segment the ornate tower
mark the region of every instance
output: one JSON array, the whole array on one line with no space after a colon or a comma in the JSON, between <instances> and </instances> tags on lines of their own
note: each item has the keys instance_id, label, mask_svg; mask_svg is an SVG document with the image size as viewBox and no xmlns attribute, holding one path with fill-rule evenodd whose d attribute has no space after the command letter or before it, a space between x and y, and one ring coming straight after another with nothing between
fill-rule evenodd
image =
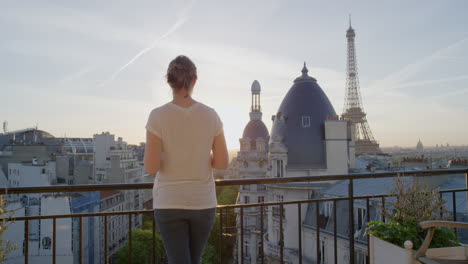
<instances>
[{"instance_id":1,"label":"ornate tower","mask_svg":"<svg viewBox=\"0 0 468 264\"><path fill-rule=\"evenodd\" d=\"M346 120L350 120L352 123L352 129L354 130L355 150L356 155L365 154L376 154L381 152L379 145L375 140L373 136L366 118L366 114L363 109L360 91L355 46L355 32L351 25L351 18L349 22L349 27L346 34L347 42L347 77L344 107L342 117Z\"/></svg>"},{"instance_id":2,"label":"ornate tower","mask_svg":"<svg viewBox=\"0 0 468 264\"><path fill-rule=\"evenodd\" d=\"M237 168L240 179L259 178L266 178L268 174L268 150L269 132L262 120L262 115L260 101L261 86L256 79L251 86L252 101L250 114L250 119L245 128L242 136L239 140L240 144L240 150L237 156ZM244 233L243 242L238 236L235 256L238 260L234 263L248 263L255 264L263 252L259 246L262 237L260 237L262 225L260 219L261 219L259 209L252 210L245 208L243 215L243 225ZM238 203L244 204L253 203L259 203L267 200L266 184L252 184L250 185L242 185L239 189ZM241 234L240 221L241 216L238 211L237 220L237 233ZM267 233L267 217L263 218L263 233Z\"/></svg>"}]
</instances>

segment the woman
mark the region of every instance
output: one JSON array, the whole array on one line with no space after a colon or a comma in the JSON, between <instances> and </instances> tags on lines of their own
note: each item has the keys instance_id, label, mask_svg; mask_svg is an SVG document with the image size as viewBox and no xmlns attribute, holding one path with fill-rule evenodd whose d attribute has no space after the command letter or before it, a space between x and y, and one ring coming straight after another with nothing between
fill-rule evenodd
<instances>
[{"instance_id":1,"label":"woman","mask_svg":"<svg viewBox=\"0 0 468 264\"><path fill-rule=\"evenodd\" d=\"M167 81L173 92L173 100L152 110L147 121L146 145L144 161L146 172L152 174L157 173L153 188L153 204L155 220L165 248L169 264L198 264L212 228L215 216L215 208L217 204L214 180L212 174L212 168L221 169L226 169L228 165L228 156L223 129L223 125L215 110L200 102L195 101L191 96L193 89L197 80L197 70L193 62L187 56L179 56L170 62L167 72Z\"/></svg>"}]
</instances>

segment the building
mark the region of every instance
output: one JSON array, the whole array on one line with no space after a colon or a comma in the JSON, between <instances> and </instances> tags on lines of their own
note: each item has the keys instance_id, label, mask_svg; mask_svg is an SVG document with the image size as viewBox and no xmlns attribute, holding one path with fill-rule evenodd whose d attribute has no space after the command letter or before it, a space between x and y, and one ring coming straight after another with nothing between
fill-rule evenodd
<instances>
[{"instance_id":1,"label":"building","mask_svg":"<svg viewBox=\"0 0 468 264\"><path fill-rule=\"evenodd\" d=\"M119 249L123 247L128 238L128 215L113 215L108 217L107 221L107 255L110 256L114 255ZM107 212L113 212L124 211L125 204L124 199L124 193L120 191L101 191L100 196L101 210ZM104 252L104 232L101 232L100 237L102 248L102 252ZM104 226L104 221L100 221L101 229L103 231L106 226Z\"/></svg>"},{"instance_id":2,"label":"building","mask_svg":"<svg viewBox=\"0 0 468 264\"><path fill-rule=\"evenodd\" d=\"M269 146L269 153L270 177L284 177L346 174L355 162L354 156L354 144L352 137L351 123L338 117L332 105L326 95L318 84L316 79L308 75L308 70L304 63L302 75L294 80L293 86L289 89L273 119L273 124ZM297 207L284 206L284 211L280 213L279 206L268 212L268 230L265 242L266 242L265 253L269 262L274 263L279 261L279 241L284 240L284 256L287 263L298 263L298 242L297 237L298 221L303 222L308 212L307 204L303 204L302 209L304 213L301 220L297 218ZM268 184L268 201L304 200L314 198L317 192L332 183L304 183ZM316 261L306 253L302 257L305 262ZM306 242L308 233L304 229L304 239ZM284 223L280 233L280 221ZM283 219L279 218L283 215Z\"/></svg>"},{"instance_id":3,"label":"building","mask_svg":"<svg viewBox=\"0 0 468 264\"><path fill-rule=\"evenodd\" d=\"M101 236L103 228L101 225L102 217L96 216L91 216L81 218L81 235L82 239L81 243L82 247L82 259L84 263L95 264L101 263L103 255ZM86 192L82 193L74 193L71 197L71 210L73 214L84 213L95 213L101 211L100 200L100 192ZM72 230L73 234L72 239L72 246L74 258L74 263L79 263L80 245L79 239L80 235L80 218L72 218Z\"/></svg>"},{"instance_id":4,"label":"building","mask_svg":"<svg viewBox=\"0 0 468 264\"><path fill-rule=\"evenodd\" d=\"M422 143L420 139L419 139L417 144L416 147L417 152L422 153L424 152L424 148Z\"/></svg>"},{"instance_id":5,"label":"building","mask_svg":"<svg viewBox=\"0 0 468 264\"><path fill-rule=\"evenodd\" d=\"M229 166L230 175L239 175L239 179L258 178L264 178L268 177L268 150L269 132L262 120L262 115L260 101L260 96L261 88L259 83L256 79L251 85L252 101L250 116L250 120L244 129L242 137L239 141L240 143L240 150ZM251 207L245 209L243 215L244 237L244 241L237 240L237 257L239 260L243 253L245 263L256 263L260 252L259 244L262 239L259 231L261 228L259 208ZM251 185L241 185L239 191L238 199L237 203L247 204L265 202L267 194L265 184L253 184ZM266 233L266 217L263 224L264 230ZM240 226L240 218L237 218L238 226ZM239 227L238 233L241 232Z\"/></svg>"},{"instance_id":6,"label":"building","mask_svg":"<svg viewBox=\"0 0 468 264\"><path fill-rule=\"evenodd\" d=\"M354 167L355 159L351 123L338 117L333 107L315 78L308 75L308 69L304 63L302 75L295 79L293 84L287 93L279 107L277 114L272 117L273 125L270 137L267 129L261 120L260 99L260 86L256 80L252 86L252 102L251 119L245 128L243 136L240 140L241 148L237 157L238 174L240 179L250 178L273 177L315 176L322 175L347 174L349 169ZM264 252L268 263L279 263L279 257L280 241L284 241L284 257L285 263L298 263L298 242L297 237L298 221L304 222L311 209L304 203L302 207L303 214L301 219L297 219L297 206L292 207L284 206L284 211L280 212L280 206L273 207L266 212L264 227L265 231ZM301 200L314 198L319 190L329 187L331 183L288 183L260 185L246 185L240 189L238 203L255 203L265 201L278 201ZM244 229L244 241L238 241L237 254L239 263L240 254L244 253L244 263L258 263L259 249L259 235L260 225L258 208L253 208L252 213L249 209L244 211L243 225ZM304 263L315 261L311 255L303 254ZM309 235L313 238L313 230L304 229L304 241ZM279 223L283 223L282 233Z\"/></svg>"},{"instance_id":7,"label":"building","mask_svg":"<svg viewBox=\"0 0 468 264\"><path fill-rule=\"evenodd\" d=\"M148 176L145 177L144 170L137 158L135 150L132 146L129 146L120 136L116 142L115 136L106 131L102 133L93 135L93 139L95 144L94 151L94 174L93 179L95 183L140 183L148 180ZM113 200L118 199L119 201L118 207L122 210L143 210L143 204L148 204L152 197L148 195L141 195L144 193L140 190L126 190L121 192L118 196L123 195L123 199L112 196L105 199ZM132 215L132 228L141 228L142 220L142 215ZM121 242L112 244L115 246L110 250L115 252L123 246L122 239L119 234L117 239L111 237L112 241L116 241L121 240ZM125 230L128 230L128 217L116 217L120 222L119 226L127 222ZM107 205L100 210L103 212L111 212L115 210L116 206Z\"/></svg>"},{"instance_id":8,"label":"building","mask_svg":"<svg viewBox=\"0 0 468 264\"><path fill-rule=\"evenodd\" d=\"M110 133L103 133L92 138L56 138L44 131L33 128L0 134L0 187L17 187L84 184L97 183L135 183L142 182L144 175L143 167L136 157L137 149L129 145L120 138L116 141ZM114 194L102 193L102 200L100 192L45 195L41 194L9 195L7 200L10 206L16 208L15 216L30 216L50 214L63 214L134 210L143 209L143 198L140 190L127 190ZM59 263L78 263L80 253L85 263L101 263L104 246L103 231L105 227L102 217L83 217L57 220L57 224L64 222L68 228L61 229L57 232ZM35 263L41 263L42 259L48 263L51 255L50 244L51 220L30 221L30 254ZM128 216L113 216L108 227L110 242L108 252L109 256L121 248L128 238ZM23 245L23 241L24 223L13 223L5 235L18 245ZM10 253L14 264L24 258L22 248ZM132 215L132 228L141 227L142 215ZM79 250L80 226L81 224L82 251Z\"/></svg>"}]
</instances>

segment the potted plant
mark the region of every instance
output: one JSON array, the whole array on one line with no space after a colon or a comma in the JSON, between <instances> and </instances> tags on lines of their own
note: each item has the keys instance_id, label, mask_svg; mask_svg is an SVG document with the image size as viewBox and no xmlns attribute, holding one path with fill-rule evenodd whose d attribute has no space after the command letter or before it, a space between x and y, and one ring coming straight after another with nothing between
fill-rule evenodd
<instances>
[{"instance_id":1,"label":"potted plant","mask_svg":"<svg viewBox=\"0 0 468 264\"><path fill-rule=\"evenodd\" d=\"M386 222L374 221L369 223L365 233L370 234L369 243L370 250L369 255L370 263L386 264L387 263L420 263L415 258L415 252L421 247L426 235L426 230L423 230L419 223L431 220L445 220L442 216L445 211L444 204L445 202L439 194L437 190L432 190L428 187L421 184L415 179L410 183L408 179L396 178L394 190L391 194L395 198L390 204L390 211L384 208L383 212L387 220ZM445 248L461 245L455 241L455 236L453 231L449 229L443 229L437 228L429 248ZM426 254L431 255L431 249Z\"/></svg>"}]
</instances>

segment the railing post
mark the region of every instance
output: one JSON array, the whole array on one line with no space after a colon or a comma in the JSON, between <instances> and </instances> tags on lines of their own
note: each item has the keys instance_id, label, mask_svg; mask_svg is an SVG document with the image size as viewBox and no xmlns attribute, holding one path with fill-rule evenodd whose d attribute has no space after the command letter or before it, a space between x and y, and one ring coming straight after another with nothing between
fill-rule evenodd
<instances>
[{"instance_id":1,"label":"railing post","mask_svg":"<svg viewBox=\"0 0 468 264\"><path fill-rule=\"evenodd\" d=\"M283 250L284 244L283 226L283 215L284 217L283 210L283 205L281 202L280 207L280 263L283 264L284 262Z\"/></svg>"},{"instance_id":2,"label":"railing post","mask_svg":"<svg viewBox=\"0 0 468 264\"><path fill-rule=\"evenodd\" d=\"M350 178L348 187L349 205L349 243L350 247L349 250L349 254L350 258L349 259L351 264L354 264L354 203L353 184L353 180L354 179Z\"/></svg>"},{"instance_id":3,"label":"railing post","mask_svg":"<svg viewBox=\"0 0 468 264\"><path fill-rule=\"evenodd\" d=\"M370 220L370 203L369 198L366 198L366 228ZM366 257L367 261L366 263L370 263L370 257L369 259L370 249L370 237L368 233L367 235L367 247L368 253Z\"/></svg>"},{"instance_id":4,"label":"railing post","mask_svg":"<svg viewBox=\"0 0 468 264\"><path fill-rule=\"evenodd\" d=\"M243 206L241 206L240 209L240 228L241 234L240 232L241 240L241 244L240 242L241 248L241 264L245 263L244 262L244 235L243 218Z\"/></svg>"},{"instance_id":5,"label":"railing post","mask_svg":"<svg viewBox=\"0 0 468 264\"><path fill-rule=\"evenodd\" d=\"M130 214L132 213L128 214L129 218L129 233L128 231L129 235L129 263L132 264L132 252L133 254L132 249L132 214Z\"/></svg>"},{"instance_id":6,"label":"railing post","mask_svg":"<svg viewBox=\"0 0 468 264\"><path fill-rule=\"evenodd\" d=\"M82 232L83 218L81 215L79 218L79 262L80 264L84 263L82 261L83 246L82 245Z\"/></svg>"},{"instance_id":7,"label":"railing post","mask_svg":"<svg viewBox=\"0 0 468 264\"><path fill-rule=\"evenodd\" d=\"M25 220L25 252L24 251L25 259L25 264L28 264L29 258L29 220Z\"/></svg>"},{"instance_id":8,"label":"railing post","mask_svg":"<svg viewBox=\"0 0 468 264\"><path fill-rule=\"evenodd\" d=\"M156 224L155 215L153 211L152 224L152 238L153 242L152 253L152 257L153 263L156 263L156 245Z\"/></svg>"},{"instance_id":9,"label":"railing post","mask_svg":"<svg viewBox=\"0 0 468 264\"><path fill-rule=\"evenodd\" d=\"M56 217L54 217L53 220L53 239L52 237L53 243L53 264L56 264Z\"/></svg>"},{"instance_id":10,"label":"railing post","mask_svg":"<svg viewBox=\"0 0 468 264\"><path fill-rule=\"evenodd\" d=\"M385 222L386 220L385 214L386 214L385 200L385 196L382 196L381 200L382 202L382 222Z\"/></svg>"},{"instance_id":11,"label":"railing post","mask_svg":"<svg viewBox=\"0 0 468 264\"><path fill-rule=\"evenodd\" d=\"M315 202L316 212L316 216L315 214L316 220L316 245L317 263L319 264L321 263L321 259L320 240L320 229L319 222L320 224L319 215L319 202L317 201Z\"/></svg>"},{"instance_id":12,"label":"railing post","mask_svg":"<svg viewBox=\"0 0 468 264\"><path fill-rule=\"evenodd\" d=\"M333 228L334 246L334 260L335 264L338 264L337 246L337 212L337 200L333 200L333 208L334 224Z\"/></svg>"},{"instance_id":13,"label":"railing post","mask_svg":"<svg viewBox=\"0 0 468 264\"><path fill-rule=\"evenodd\" d=\"M262 200L260 207L260 243L261 243L260 247L261 261L262 264L264 263L264 240L263 242L264 236L264 230L263 232L264 226L264 218L263 213L264 215L264 207L263 202Z\"/></svg>"},{"instance_id":14,"label":"railing post","mask_svg":"<svg viewBox=\"0 0 468 264\"><path fill-rule=\"evenodd\" d=\"M298 203L298 242L299 260L299 264L302 264L302 237L301 233L302 225L301 208L301 203Z\"/></svg>"},{"instance_id":15,"label":"railing post","mask_svg":"<svg viewBox=\"0 0 468 264\"><path fill-rule=\"evenodd\" d=\"M104 215L104 263L107 264L108 262L108 255L107 257L108 249L108 216L106 215Z\"/></svg>"},{"instance_id":16,"label":"railing post","mask_svg":"<svg viewBox=\"0 0 468 264\"><path fill-rule=\"evenodd\" d=\"M468 171L466 172L465 173L465 189L468 189ZM465 207L466 205L467 209L466 207L467 211L468 212L468 191L465 192L466 196L466 202L467 200Z\"/></svg>"},{"instance_id":17,"label":"railing post","mask_svg":"<svg viewBox=\"0 0 468 264\"><path fill-rule=\"evenodd\" d=\"M453 190L452 194L452 198L453 214L453 221L457 222L457 217L456 200L456 194ZM458 239L458 235L457 228L454 229L455 235L455 239Z\"/></svg>"},{"instance_id":18,"label":"railing post","mask_svg":"<svg viewBox=\"0 0 468 264\"><path fill-rule=\"evenodd\" d=\"M220 263L223 263L222 248L223 228L222 221L223 219L222 208L219 208L219 225L220 223L219 230L219 253Z\"/></svg>"}]
</instances>

